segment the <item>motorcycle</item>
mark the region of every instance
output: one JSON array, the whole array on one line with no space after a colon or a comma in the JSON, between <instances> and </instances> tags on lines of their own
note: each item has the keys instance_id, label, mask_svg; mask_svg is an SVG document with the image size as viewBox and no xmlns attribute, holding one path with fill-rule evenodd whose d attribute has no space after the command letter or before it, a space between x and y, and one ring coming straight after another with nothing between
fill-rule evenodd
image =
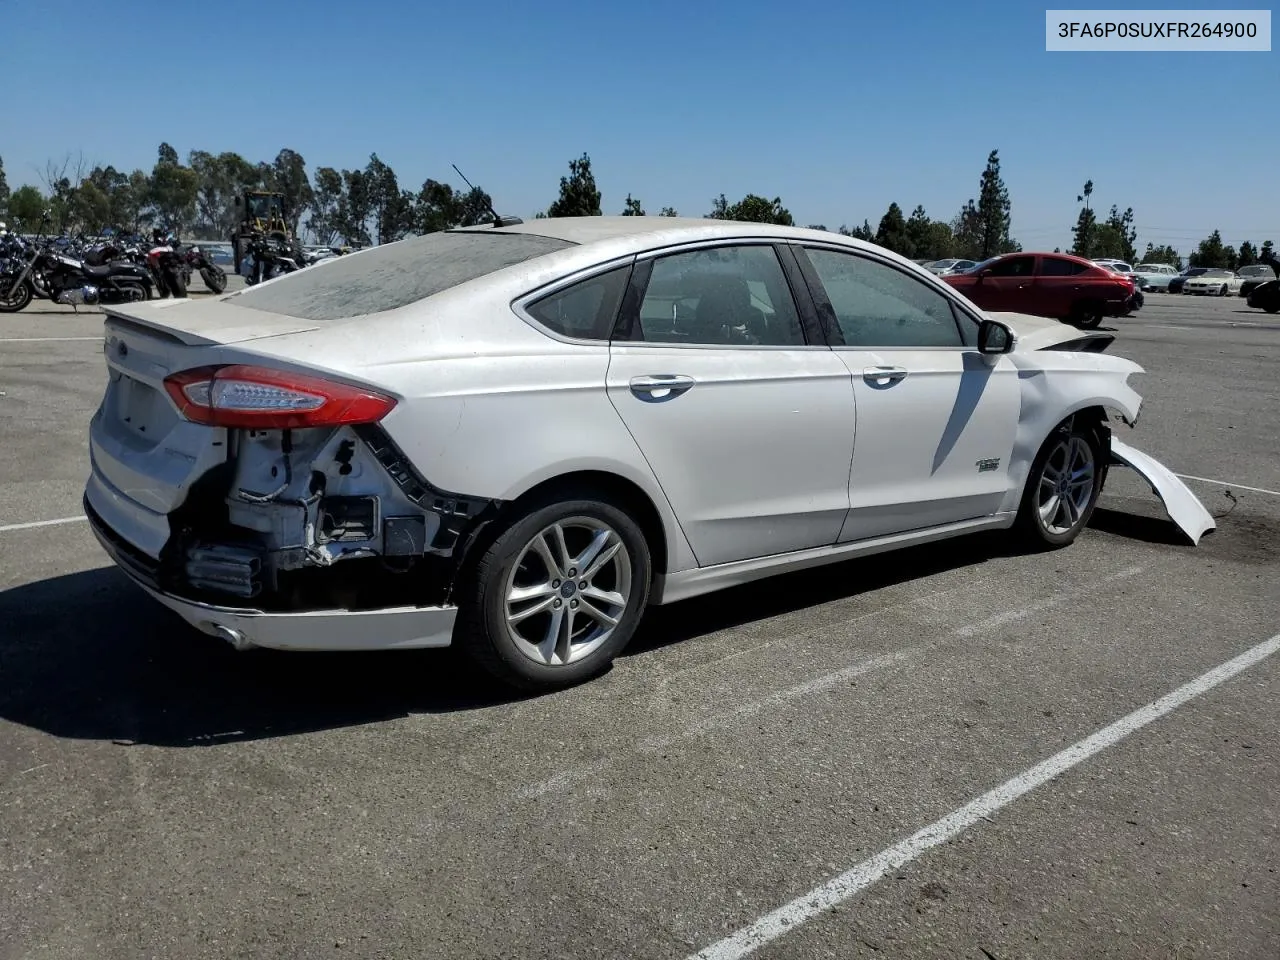
<instances>
[{"instance_id":1,"label":"motorcycle","mask_svg":"<svg viewBox=\"0 0 1280 960\"><path fill-rule=\"evenodd\" d=\"M16 312L25 308L33 300L34 294L27 267L28 261L32 256L25 241L12 235L6 235L0 243L0 312Z\"/></svg>"},{"instance_id":2,"label":"motorcycle","mask_svg":"<svg viewBox=\"0 0 1280 960\"><path fill-rule=\"evenodd\" d=\"M220 294L225 291L227 284L227 276L222 267L210 261L197 245L185 249L182 254L185 267L187 271L184 278L188 286L192 269L198 271L206 287L214 294Z\"/></svg>"},{"instance_id":3,"label":"motorcycle","mask_svg":"<svg viewBox=\"0 0 1280 960\"><path fill-rule=\"evenodd\" d=\"M181 246L174 237L164 241L157 242L146 252L146 262L161 297L187 298L187 282L190 276L189 269L184 257L180 252Z\"/></svg>"},{"instance_id":4,"label":"motorcycle","mask_svg":"<svg viewBox=\"0 0 1280 960\"><path fill-rule=\"evenodd\" d=\"M16 312L25 308L34 297L31 277L38 273L46 285L52 302L77 307L82 304L135 302L149 299L152 293L152 278L144 267L125 261L109 262L100 266L94 266L55 250L51 245L47 244L35 249L25 261L10 257L5 267L0 267L0 312Z\"/></svg>"},{"instance_id":5,"label":"motorcycle","mask_svg":"<svg viewBox=\"0 0 1280 960\"><path fill-rule=\"evenodd\" d=\"M254 234L249 241L248 250L252 266L245 278L248 287L284 274L295 272L301 269L288 244L278 237L268 237L261 234Z\"/></svg>"}]
</instances>

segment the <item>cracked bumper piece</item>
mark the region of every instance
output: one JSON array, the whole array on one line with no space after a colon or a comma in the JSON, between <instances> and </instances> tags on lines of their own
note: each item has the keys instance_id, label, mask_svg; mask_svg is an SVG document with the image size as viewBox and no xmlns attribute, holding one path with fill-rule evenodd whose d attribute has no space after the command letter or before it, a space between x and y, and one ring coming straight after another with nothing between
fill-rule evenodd
<instances>
[{"instance_id":1,"label":"cracked bumper piece","mask_svg":"<svg viewBox=\"0 0 1280 960\"><path fill-rule=\"evenodd\" d=\"M229 642L237 648L260 647L285 650L312 651L349 651L449 647L458 611L454 606L407 606L360 610L337 609L276 612L206 603L177 596L160 590L154 561L115 534L86 497L85 507L91 530L113 561L148 594L203 632Z\"/></svg>"},{"instance_id":2,"label":"cracked bumper piece","mask_svg":"<svg viewBox=\"0 0 1280 960\"><path fill-rule=\"evenodd\" d=\"M203 632L230 642L233 646L305 651L350 651L446 647L450 645L457 612L455 607L401 607L362 611L333 610L275 613L203 604L164 594L143 585L149 594Z\"/></svg>"},{"instance_id":3,"label":"cracked bumper piece","mask_svg":"<svg viewBox=\"0 0 1280 960\"><path fill-rule=\"evenodd\" d=\"M1171 519L1194 544L1198 544L1204 534L1216 528L1216 521L1191 490L1169 469L1148 455L1118 440L1113 435L1110 446L1111 460L1113 464L1131 468L1146 480L1154 492L1162 501Z\"/></svg>"}]
</instances>

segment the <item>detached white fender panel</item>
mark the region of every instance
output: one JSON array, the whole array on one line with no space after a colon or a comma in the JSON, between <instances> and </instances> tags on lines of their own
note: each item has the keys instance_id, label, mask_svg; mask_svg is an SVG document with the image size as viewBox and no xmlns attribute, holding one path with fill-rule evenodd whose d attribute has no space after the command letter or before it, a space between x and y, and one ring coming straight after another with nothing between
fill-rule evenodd
<instances>
[{"instance_id":1,"label":"detached white fender panel","mask_svg":"<svg viewBox=\"0 0 1280 960\"><path fill-rule=\"evenodd\" d=\"M1170 470L1148 455L1116 439L1113 434L1110 449L1112 462L1133 469L1145 479L1163 502L1168 513L1177 526L1197 545L1205 533L1216 528L1216 521L1190 489Z\"/></svg>"}]
</instances>

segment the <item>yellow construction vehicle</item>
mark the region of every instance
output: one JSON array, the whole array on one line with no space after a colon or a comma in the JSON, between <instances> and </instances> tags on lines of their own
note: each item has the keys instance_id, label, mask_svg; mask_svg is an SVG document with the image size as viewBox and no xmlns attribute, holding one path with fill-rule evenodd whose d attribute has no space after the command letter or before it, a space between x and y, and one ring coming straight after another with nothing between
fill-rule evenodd
<instances>
[{"instance_id":1,"label":"yellow construction vehicle","mask_svg":"<svg viewBox=\"0 0 1280 960\"><path fill-rule=\"evenodd\" d=\"M237 270L248 249L249 240L254 237L272 239L292 249L297 245L284 214L284 194L262 191L246 191L243 195L237 196L235 202L238 223L231 237L231 241Z\"/></svg>"}]
</instances>

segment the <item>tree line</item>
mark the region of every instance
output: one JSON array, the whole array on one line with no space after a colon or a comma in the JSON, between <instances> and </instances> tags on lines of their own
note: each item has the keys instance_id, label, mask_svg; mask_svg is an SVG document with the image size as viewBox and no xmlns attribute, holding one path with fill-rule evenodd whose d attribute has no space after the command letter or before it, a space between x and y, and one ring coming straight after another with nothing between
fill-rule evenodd
<instances>
[{"instance_id":1,"label":"tree line","mask_svg":"<svg viewBox=\"0 0 1280 960\"><path fill-rule=\"evenodd\" d=\"M374 153L363 168L349 170L322 166L309 173L305 159L295 150L283 148L272 161L252 162L234 152L190 151L184 163L171 144L161 143L153 169L127 172L69 157L47 164L39 185L25 184L10 192L0 158L0 211L15 231L33 232L46 215L58 233L98 233L109 227L136 233L157 224L198 239L227 239L237 223L234 199L248 189L281 193L285 216L295 234L305 230L317 243L361 246L488 221L494 211L491 196L479 186L462 190L429 177L417 191L402 187L393 169ZM870 241L909 258L925 260L952 258L979 260L1023 249L1011 235L1011 200L1001 174L998 150L990 151L975 192L949 219L935 219L917 204L909 215L894 201L874 228L867 219L858 227L839 226L838 233ZM1130 262L1164 262L1183 268L1183 257L1171 246L1148 243L1140 256L1133 209L1113 206L1101 222L1092 207L1093 181L1089 179L1077 199L1081 205L1069 252L1090 259L1116 258ZM569 161L569 174L560 178L558 197L534 217L599 216L604 213L588 153ZM705 218L795 225L781 198L750 193L732 204L723 193L712 200ZM1225 244L1216 230L1186 258L1190 266L1237 268L1258 262L1260 250L1247 240L1237 248ZM647 216L642 201L628 193L620 215ZM676 209L664 205L657 216L678 217ZM807 225L826 231L824 223Z\"/></svg>"}]
</instances>

